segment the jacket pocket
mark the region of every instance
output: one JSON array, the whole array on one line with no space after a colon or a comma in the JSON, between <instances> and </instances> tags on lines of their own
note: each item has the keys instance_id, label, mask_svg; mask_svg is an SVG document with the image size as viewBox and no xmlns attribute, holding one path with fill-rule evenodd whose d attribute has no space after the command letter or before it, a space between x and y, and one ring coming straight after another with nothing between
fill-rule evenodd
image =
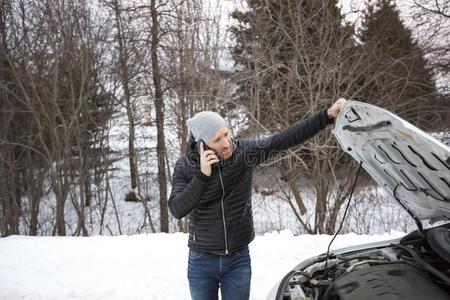
<instances>
[{"instance_id":1,"label":"jacket pocket","mask_svg":"<svg viewBox=\"0 0 450 300\"><path fill-rule=\"evenodd\" d=\"M197 214L197 210L194 209L192 213L193 214L192 217L193 234L193 241L196 241L196 228Z\"/></svg>"},{"instance_id":2,"label":"jacket pocket","mask_svg":"<svg viewBox=\"0 0 450 300\"><path fill-rule=\"evenodd\" d=\"M250 201L247 201L245 205L245 212L246 210L247 217L252 218L252 210L251 206Z\"/></svg>"}]
</instances>

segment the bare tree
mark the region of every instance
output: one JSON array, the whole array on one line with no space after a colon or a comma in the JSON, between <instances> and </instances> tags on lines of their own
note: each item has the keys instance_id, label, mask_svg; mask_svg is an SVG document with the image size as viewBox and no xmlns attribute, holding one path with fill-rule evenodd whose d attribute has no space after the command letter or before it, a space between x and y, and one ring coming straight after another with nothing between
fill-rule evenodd
<instances>
[{"instance_id":1,"label":"bare tree","mask_svg":"<svg viewBox=\"0 0 450 300\"><path fill-rule=\"evenodd\" d=\"M166 59L164 63L165 77L168 98L166 102L168 113L176 117L167 121L168 127L175 129L179 144L179 151L176 155L185 153L188 147L189 132L185 121L200 110L213 110L221 112L225 109L232 89L230 79L230 73L220 69L221 55L226 49L220 48L226 37L220 22L220 4L211 8L202 1L194 0L189 0L182 2L173 9L173 19L171 29L166 35L162 46ZM187 231L186 220L180 220L178 224L180 231Z\"/></svg>"},{"instance_id":2,"label":"bare tree","mask_svg":"<svg viewBox=\"0 0 450 300\"><path fill-rule=\"evenodd\" d=\"M335 1L324 1L314 2L285 0L281 5L278 1L250 2L250 9L244 13L235 12L234 17L241 22L231 29L238 45L233 49L234 58L241 68L237 70L236 82L239 88L236 94L239 102L247 107L256 133L261 132L265 133L282 130L305 116L330 105L340 97L356 98L367 85L375 80L378 74L368 74L368 70L377 61L367 61L362 50L355 46L353 26L344 23ZM281 166L282 177L274 180L274 185L278 185L283 192L280 197L288 202L304 231L312 233L334 233L340 209L349 193L354 177L356 167L341 150L328 129L301 146L293 149L268 162L267 166ZM314 196L315 211L307 211L305 201L301 196L302 190L297 186L300 180L306 181Z\"/></svg>"},{"instance_id":3,"label":"bare tree","mask_svg":"<svg viewBox=\"0 0 450 300\"><path fill-rule=\"evenodd\" d=\"M132 103L130 87L129 60L129 53L126 36L124 38L124 21L122 15L122 10L118 0L112 0L112 4L115 17L117 36L118 49L119 69L120 77L123 90L123 97L125 100L125 106L127 114L129 132L128 139L128 151L130 171L131 187L134 190L138 185L138 176L137 155L135 147L135 130L134 111Z\"/></svg>"},{"instance_id":4,"label":"bare tree","mask_svg":"<svg viewBox=\"0 0 450 300\"><path fill-rule=\"evenodd\" d=\"M415 45L399 18L395 19L395 10L390 10L398 28L405 29L401 32L405 48L411 52L403 52L396 56L394 52L384 51L384 46L391 47L398 52L400 48L385 42L380 48L379 43L370 43L355 34L351 24L345 24L333 0L325 2L287 1L248 1L249 9L244 12L235 12L234 17L240 22L231 29L237 42L232 51L238 66L236 81L238 85L237 101L247 107L254 131L267 133L280 130L318 109L326 107L340 97L359 99L362 95L365 101L383 106L405 118L436 129L434 121L439 120L439 113L447 109L449 105L438 101L439 97L425 63L421 49ZM354 178L355 165L340 150L330 131L326 131L301 147L290 151L270 162L269 166L281 167L282 177L274 182L283 193L279 197L288 202L303 229L308 232L332 233ZM302 196L302 190L297 187L299 181L306 181L313 191L315 208L314 212L306 210L305 200ZM382 22L380 17L380 23L389 29L378 28L373 32L388 39L389 30L393 30L392 23Z\"/></svg>"},{"instance_id":5,"label":"bare tree","mask_svg":"<svg viewBox=\"0 0 450 300\"><path fill-rule=\"evenodd\" d=\"M38 226L39 200L44 194L44 181L47 180L55 199L55 216L53 234L67 235L65 217L67 199L71 196L73 206L77 214L77 224L74 234L89 234L85 225L85 208L90 205L90 171L97 161L98 151L93 149L93 145L101 136L98 129L104 126L111 112L107 96L103 95L99 86L98 68L99 64L98 42L102 39L91 21L87 3L82 1L65 5L62 1L50 0L38 3L27 3L20 1L12 7L10 27L13 36L9 41L13 50L7 57L8 65L15 88L10 90L11 99L15 106L21 108L20 114L27 118L26 127L22 125L21 140L6 142L10 146L14 145L23 153L20 157L28 158L26 163L27 171L15 170L13 178L21 178L21 187L28 195L31 216L24 218L29 224L30 234L36 234ZM76 194L74 187L79 186ZM21 201L20 194L17 201Z\"/></svg>"},{"instance_id":6,"label":"bare tree","mask_svg":"<svg viewBox=\"0 0 450 300\"><path fill-rule=\"evenodd\" d=\"M449 122L450 118L450 102L449 98L450 92L450 62L450 6L448 1L442 0L431 1L419 0L414 0L410 7L409 17L413 20L412 24L414 31L419 43L424 50L427 56L429 65L433 68L435 76L437 79L437 86L441 96L437 103L441 108L441 112L440 116L442 119L443 127L448 129L450 126Z\"/></svg>"},{"instance_id":7,"label":"bare tree","mask_svg":"<svg viewBox=\"0 0 450 300\"><path fill-rule=\"evenodd\" d=\"M167 192L167 179L166 174L167 170L166 161L166 150L164 128L164 104L160 66L158 51L160 46L160 13L157 8L156 4L156 0L150 0L151 31L150 44L152 71L154 87L154 102L156 114L157 138L158 179L159 189L160 217L160 230L163 232L168 232L168 215Z\"/></svg>"}]
</instances>

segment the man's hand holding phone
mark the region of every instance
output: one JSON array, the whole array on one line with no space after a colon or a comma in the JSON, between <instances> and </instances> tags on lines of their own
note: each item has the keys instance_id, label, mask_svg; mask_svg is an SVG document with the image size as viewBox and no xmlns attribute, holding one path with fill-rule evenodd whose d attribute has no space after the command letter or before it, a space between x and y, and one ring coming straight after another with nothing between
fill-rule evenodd
<instances>
[{"instance_id":1,"label":"man's hand holding phone","mask_svg":"<svg viewBox=\"0 0 450 300\"><path fill-rule=\"evenodd\" d=\"M206 149L205 151L205 147L203 141L200 141L200 155L201 171L204 175L209 176L211 175L211 165L218 162L220 161L213 150Z\"/></svg>"}]
</instances>

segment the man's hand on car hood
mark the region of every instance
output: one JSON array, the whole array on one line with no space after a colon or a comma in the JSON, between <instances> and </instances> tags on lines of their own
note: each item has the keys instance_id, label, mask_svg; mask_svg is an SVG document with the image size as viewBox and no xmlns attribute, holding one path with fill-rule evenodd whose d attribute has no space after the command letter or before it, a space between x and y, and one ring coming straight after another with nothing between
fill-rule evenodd
<instances>
[{"instance_id":1,"label":"man's hand on car hood","mask_svg":"<svg viewBox=\"0 0 450 300\"><path fill-rule=\"evenodd\" d=\"M341 98L340 97L327 111L328 117L331 118L336 118L340 111L342 106L345 104L346 100L347 99Z\"/></svg>"}]
</instances>

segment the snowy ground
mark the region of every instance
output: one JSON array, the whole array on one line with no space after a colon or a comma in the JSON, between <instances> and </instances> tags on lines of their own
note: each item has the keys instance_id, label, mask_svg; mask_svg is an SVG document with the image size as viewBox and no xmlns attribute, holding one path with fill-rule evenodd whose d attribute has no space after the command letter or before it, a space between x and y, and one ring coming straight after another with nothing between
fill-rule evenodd
<instances>
[{"instance_id":1,"label":"snowy ground","mask_svg":"<svg viewBox=\"0 0 450 300\"><path fill-rule=\"evenodd\" d=\"M173 234L151 234L109 237L102 236L86 237L39 237L13 236L0 239L0 299L4 300L27 299L84 299L132 300L145 299L190 299L186 275L188 250L186 234L177 233ZM281 231L258 236L250 245L253 273L251 289L251 299L263 299L275 283L299 262L309 257L325 252L331 236L323 235L307 235L295 236L289 231ZM362 235L350 234L338 236L333 244L332 249L363 243L400 237L404 233L392 232L384 235Z\"/></svg>"}]
</instances>

